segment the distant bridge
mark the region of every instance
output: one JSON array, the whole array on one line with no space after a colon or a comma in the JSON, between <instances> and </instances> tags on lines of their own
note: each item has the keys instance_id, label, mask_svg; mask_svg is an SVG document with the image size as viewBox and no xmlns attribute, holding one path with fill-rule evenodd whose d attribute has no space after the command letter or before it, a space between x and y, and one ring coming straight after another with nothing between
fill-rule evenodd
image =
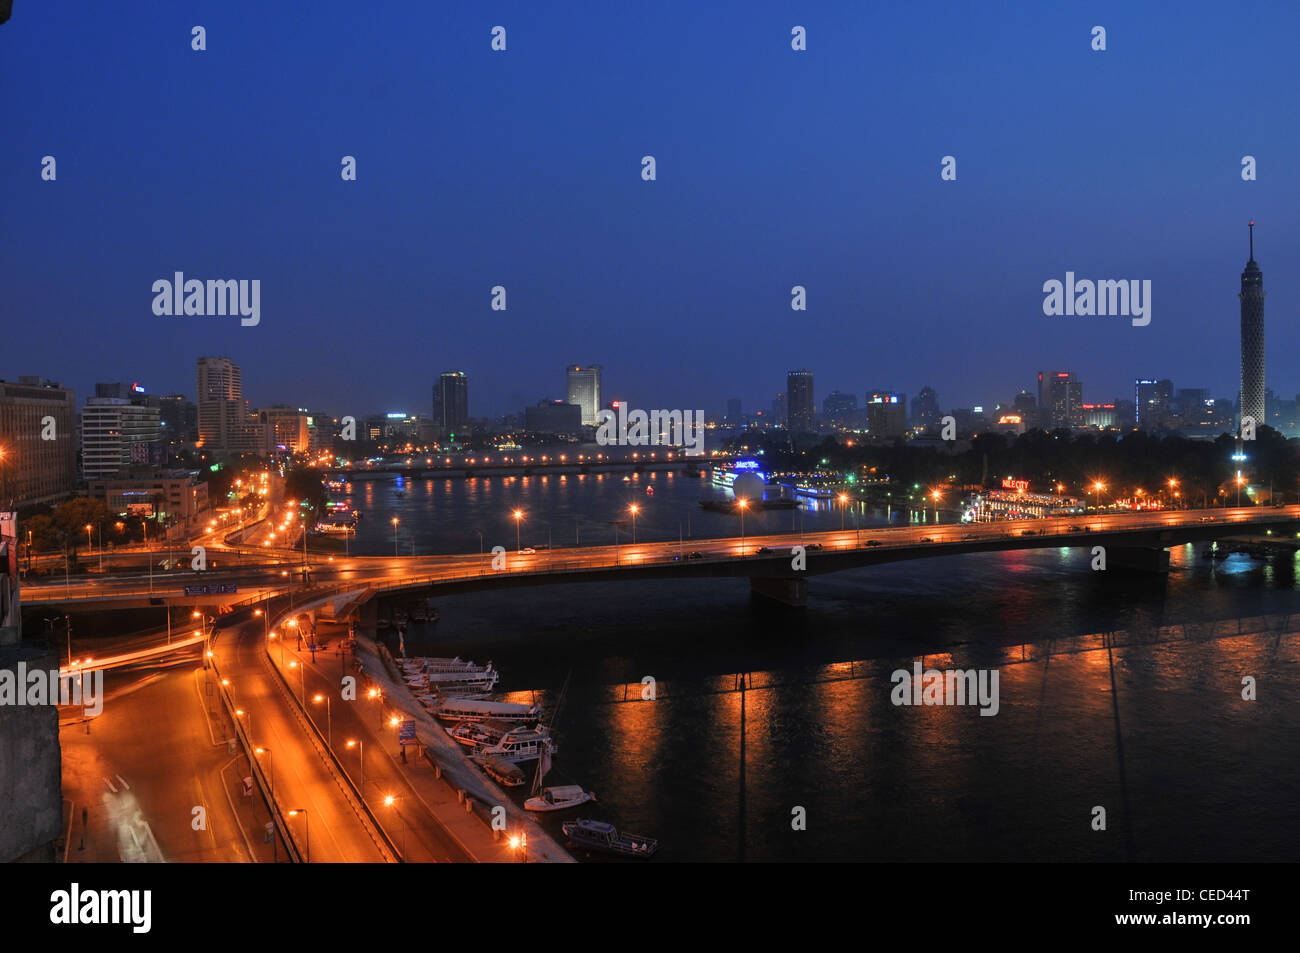
<instances>
[{"instance_id":1,"label":"distant bridge","mask_svg":"<svg viewBox=\"0 0 1300 953\"><path fill-rule=\"evenodd\" d=\"M711 464L703 457L688 457L675 452L666 459L660 455L624 460L592 459L586 455L580 460L574 455L528 457L526 463L516 460L505 461L501 457L458 460L451 458L428 458L422 463L417 460L390 462L368 466L339 467L325 471L327 476L340 475L354 481L363 481L371 476L398 475L410 479L567 474L586 474L628 472L707 470Z\"/></svg>"}]
</instances>

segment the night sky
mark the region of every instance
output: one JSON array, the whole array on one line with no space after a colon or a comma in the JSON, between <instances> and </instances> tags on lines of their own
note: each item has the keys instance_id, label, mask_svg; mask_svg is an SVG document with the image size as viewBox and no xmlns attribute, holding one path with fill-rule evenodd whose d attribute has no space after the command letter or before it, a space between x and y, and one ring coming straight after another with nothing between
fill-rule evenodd
<instances>
[{"instance_id":1,"label":"night sky","mask_svg":"<svg viewBox=\"0 0 1300 953\"><path fill-rule=\"evenodd\" d=\"M1293 2L745 3L124 3L15 1L12 20L0 28L0 312L6 333L0 375L43 374L86 393L97 380L140 380L153 392L194 392L197 355L228 355L242 366L245 397L340 413L429 412L431 382L442 369L468 372L472 415L502 414L563 391L566 363L603 363L606 392L642 407L766 408L794 366L815 371L817 403L831 390L937 388L943 407L1007 401L1042 368L1077 371L1087 401L1131 396L1134 376L1158 376L1236 396L1239 344L1237 295L1251 217L1265 283L1269 386L1286 398L1299 392L1296 259L1300 249L1300 6ZM1154 319L1142 329L1121 318L1044 317L1042 283L1070 270L1085 278L1151 279ZM154 317L151 284L180 270L189 277L261 279L261 326L245 329L232 317ZM808 311L789 309L794 284L808 287ZM505 285L509 311L490 310L490 288ZM357 157L358 181L340 180L341 156ZM790 50L792 26L807 27L808 52ZM1259 181L1242 182L1241 157L1257 157ZM940 181L942 156L957 157L957 182ZM506 26L508 51L490 50L492 26ZM193 25L207 28L207 52L190 50ZM57 158L57 182L41 181L42 156ZM1091 51L1092 26L1107 27L1107 51ZM656 156L658 181L641 181L644 154Z\"/></svg>"}]
</instances>

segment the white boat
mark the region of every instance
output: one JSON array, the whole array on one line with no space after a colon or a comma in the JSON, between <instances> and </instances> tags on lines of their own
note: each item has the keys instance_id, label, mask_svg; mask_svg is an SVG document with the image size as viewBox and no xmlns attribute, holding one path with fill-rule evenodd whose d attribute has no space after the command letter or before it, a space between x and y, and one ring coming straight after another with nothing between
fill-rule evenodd
<instances>
[{"instance_id":1,"label":"white boat","mask_svg":"<svg viewBox=\"0 0 1300 953\"><path fill-rule=\"evenodd\" d=\"M580 785L565 785L544 788L539 796L529 797L524 801L525 810L543 812L556 811L579 806L590 801L596 801L594 793L585 792Z\"/></svg>"},{"instance_id":2,"label":"white boat","mask_svg":"<svg viewBox=\"0 0 1300 953\"><path fill-rule=\"evenodd\" d=\"M483 671L434 671L405 676L407 684L419 689L436 687L442 690L454 690L491 691L499 679L499 673L489 667Z\"/></svg>"},{"instance_id":3,"label":"white boat","mask_svg":"<svg viewBox=\"0 0 1300 953\"><path fill-rule=\"evenodd\" d=\"M556 748L545 728L539 726L534 728L521 726L511 727L490 722L463 723L445 730L451 738L483 757L496 757L515 763L537 759L545 751L549 754L556 754Z\"/></svg>"},{"instance_id":4,"label":"white boat","mask_svg":"<svg viewBox=\"0 0 1300 953\"><path fill-rule=\"evenodd\" d=\"M318 523L315 528L315 532L322 534L333 535L355 535L356 531L355 527L349 524L331 523Z\"/></svg>"},{"instance_id":5,"label":"white boat","mask_svg":"<svg viewBox=\"0 0 1300 953\"><path fill-rule=\"evenodd\" d=\"M402 661L403 670L409 674L421 674L429 672L485 672L492 667L490 662L485 666L459 658L433 657L415 657Z\"/></svg>"},{"instance_id":6,"label":"white boat","mask_svg":"<svg viewBox=\"0 0 1300 953\"><path fill-rule=\"evenodd\" d=\"M535 723L541 718L542 710L540 705L529 705L525 704L452 697L440 697L430 709L435 716L446 721L467 722L474 722L490 720L503 723Z\"/></svg>"}]
</instances>

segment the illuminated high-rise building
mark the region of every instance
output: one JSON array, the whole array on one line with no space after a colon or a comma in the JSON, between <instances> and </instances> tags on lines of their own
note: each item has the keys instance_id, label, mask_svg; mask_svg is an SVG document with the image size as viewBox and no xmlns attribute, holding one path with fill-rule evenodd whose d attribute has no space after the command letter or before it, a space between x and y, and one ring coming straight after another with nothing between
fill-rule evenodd
<instances>
[{"instance_id":1,"label":"illuminated high-rise building","mask_svg":"<svg viewBox=\"0 0 1300 953\"><path fill-rule=\"evenodd\" d=\"M581 409L581 426L595 426L597 422L597 412L602 408L601 399L601 377L602 365L571 365L566 368L566 403L578 405Z\"/></svg>"},{"instance_id":2,"label":"illuminated high-rise building","mask_svg":"<svg viewBox=\"0 0 1300 953\"><path fill-rule=\"evenodd\" d=\"M810 433L815 431L815 408L813 384L813 375L810 370L802 369L790 371L787 376L787 401L788 429L794 433Z\"/></svg>"},{"instance_id":3,"label":"illuminated high-rise building","mask_svg":"<svg viewBox=\"0 0 1300 953\"><path fill-rule=\"evenodd\" d=\"M1250 257L1241 276L1240 307L1241 351L1241 381L1239 407L1239 422L1247 416L1259 424L1265 423L1265 390L1264 291L1262 287L1262 273L1253 256L1253 220L1250 225Z\"/></svg>"},{"instance_id":4,"label":"illuminated high-rise building","mask_svg":"<svg viewBox=\"0 0 1300 953\"><path fill-rule=\"evenodd\" d=\"M457 434L465 435L468 427L469 416L468 409L468 378L464 371L446 371L441 374L438 382L434 385L433 402L433 422L435 431L439 439L446 440Z\"/></svg>"}]
</instances>

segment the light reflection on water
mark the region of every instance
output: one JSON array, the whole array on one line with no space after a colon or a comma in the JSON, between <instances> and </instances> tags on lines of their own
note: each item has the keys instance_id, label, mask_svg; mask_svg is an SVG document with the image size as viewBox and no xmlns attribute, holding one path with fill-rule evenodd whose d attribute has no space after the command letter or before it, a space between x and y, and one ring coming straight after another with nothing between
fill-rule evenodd
<instances>
[{"instance_id":1,"label":"light reflection on water","mask_svg":"<svg viewBox=\"0 0 1300 953\"><path fill-rule=\"evenodd\" d=\"M561 748L550 783L576 782L598 793L599 802L579 812L661 839L664 860L1293 860L1300 843L1294 806L1299 785L1300 669L1295 636L1254 635L1143 644L1158 626L1295 612L1295 560L1234 557L1211 563L1191 547L1177 547L1167 576L1090 572L1088 549L1029 551L937 559L813 578L807 610L786 613L751 602L745 580L631 583L516 590L439 599L442 622L407 639L430 654L461 654L496 661L517 701L539 697L551 705L570 670L573 679L556 732ZM629 493L620 478L591 481L592 496L507 484L461 490L472 515L447 509L454 486L421 502L414 489L398 503L434 509L424 529L437 544L473 539L474 520L518 502L555 529L586 505L615 509ZM924 653L927 667L998 667L1001 712L982 718L975 707L896 707L889 702L890 673ZM649 525L661 530L708 488L678 475L681 494L657 490ZM1078 635L1128 630L1136 642L1109 650ZM1243 675L1258 679L1259 701L1241 700ZM1108 831L1091 830L1093 807L1107 808ZM657 699L641 701L642 677L656 678ZM807 813L807 831L790 829L796 807ZM740 672L750 672L744 696L735 687ZM542 819L556 830L570 812ZM815 517L839 523L838 510Z\"/></svg>"}]
</instances>

